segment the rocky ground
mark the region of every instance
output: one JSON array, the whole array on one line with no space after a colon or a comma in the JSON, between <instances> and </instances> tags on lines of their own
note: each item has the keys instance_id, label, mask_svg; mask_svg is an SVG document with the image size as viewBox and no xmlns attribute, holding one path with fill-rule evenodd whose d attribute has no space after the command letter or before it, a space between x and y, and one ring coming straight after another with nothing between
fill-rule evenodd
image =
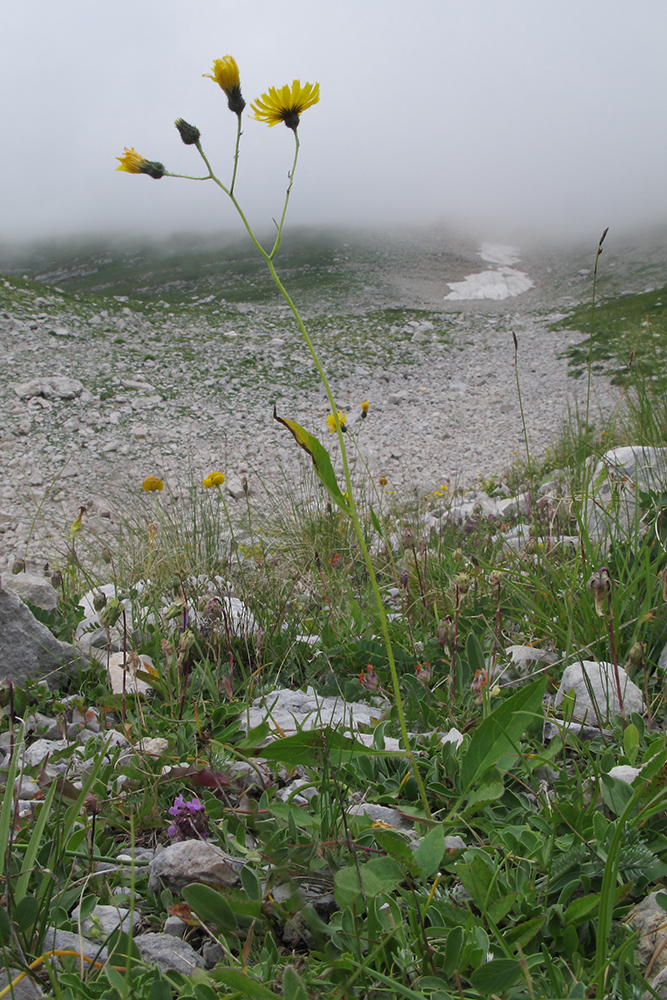
<instances>
[{"instance_id":1,"label":"rocky ground","mask_svg":"<svg viewBox=\"0 0 667 1000\"><path fill-rule=\"evenodd\" d=\"M107 515L150 474L160 475L174 494L213 469L225 471L231 491L239 492L241 477L247 476L251 498L295 488L307 465L283 427L273 420L273 404L280 415L297 420L338 451L325 422L330 408L290 312L276 299L231 302L217 292L159 299L72 291L63 271L63 287L38 284L13 274L0 281L0 453L4 474L0 483L0 571L25 554L38 561L47 557L82 504L89 519ZM468 486L505 468L526 450L515 374L513 336L518 341L518 373L531 453L538 457L558 433L570 407L585 405L586 381L571 379L562 351L582 336L576 331L551 331L551 324L590 293L590 272L575 255L569 262L528 255L518 266L535 281L532 291L504 301L444 301L451 281L486 267L469 247L448 270L442 248L425 247L421 257L413 244L365 271L356 265L354 295L313 308L312 293L308 301L309 326L340 407L374 477L386 476L389 488L399 494L427 494L443 484ZM618 390L594 378L592 412L610 412L619 402ZM642 291L645 277L625 263L632 289ZM360 423L360 402L370 401L368 419Z\"/></svg>"}]
</instances>

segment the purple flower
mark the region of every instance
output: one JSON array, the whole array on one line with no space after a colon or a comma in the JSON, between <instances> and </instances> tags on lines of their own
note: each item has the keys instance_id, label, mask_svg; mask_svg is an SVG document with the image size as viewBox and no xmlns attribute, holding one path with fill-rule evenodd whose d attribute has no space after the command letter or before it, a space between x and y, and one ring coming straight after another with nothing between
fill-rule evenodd
<instances>
[{"instance_id":1,"label":"purple flower","mask_svg":"<svg viewBox=\"0 0 667 1000\"><path fill-rule=\"evenodd\" d=\"M168 827L167 832L171 838L180 841L191 839L207 839L209 835L205 803L201 802L195 798L189 801L185 801L184 796L180 794L175 798L173 806L168 809L169 815L174 818L174 822Z\"/></svg>"}]
</instances>

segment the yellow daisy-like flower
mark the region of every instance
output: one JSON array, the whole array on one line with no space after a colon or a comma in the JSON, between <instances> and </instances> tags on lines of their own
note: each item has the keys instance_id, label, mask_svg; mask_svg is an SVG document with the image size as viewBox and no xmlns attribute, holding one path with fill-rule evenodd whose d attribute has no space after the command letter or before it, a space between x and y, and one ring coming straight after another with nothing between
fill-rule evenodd
<instances>
[{"instance_id":1,"label":"yellow daisy-like flower","mask_svg":"<svg viewBox=\"0 0 667 1000\"><path fill-rule=\"evenodd\" d=\"M240 116L246 104L241 93L239 68L234 58L229 54L222 58L214 60L211 74L202 74L203 76L211 79L221 87L227 96L229 109Z\"/></svg>"},{"instance_id":2,"label":"yellow daisy-like flower","mask_svg":"<svg viewBox=\"0 0 667 1000\"><path fill-rule=\"evenodd\" d=\"M361 403L361 408L362 414L361 412L362 419L365 419L368 413L369 407L369 401L365 401Z\"/></svg>"},{"instance_id":3,"label":"yellow daisy-like flower","mask_svg":"<svg viewBox=\"0 0 667 1000\"><path fill-rule=\"evenodd\" d=\"M383 476L378 479L379 485L383 487L387 485L388 481L386 477Z\"/></svg>"},{"instance_id":4,"label":"yellow daisy-like flower","mask_svg":"<svg viewBox=\"0 0 667 1000\"><path fill-rule=\"evenodd\" d=\"M328 414L326 419L331 433L336 433L336 420L333 414ZM346 432L346 426L347 414L346 414L338 410L338 420L341 426L341 431Z\"/></svg>"},{"instance_id":5,"label":"yellow daisy-like flower","mask_svg":"<svg viewBox=\"0 0 667 1000\"><path fill-rule=\"evenodd\" d=\"M283 121L288 128L296 130L298 126L300 117L303 111L319 102L320 92L319 83L313 84L307 83L302 86L299 80L294 80L291 88L287 85L279 89L271 88L251 105L256 120L265 121L270 127Z\"/></svg>"},{"instance_id":6,"label":"yellow daisy-like flower","mask_svg":"<svg viewBox=\"0 0 667 1000\"><path fill-rule=\"evenodd\" d=\"M142 489L147 492L163 491L164 485L163 480L156 476L148 476L142 484Z\"/></svg>"},{"instance_id":7,"label":"yellow daisy-like flower","mask_svg":"<svg viewBox=\"0 0 667 1000\"><path fill-rule=\"evenodd\" d=\"M203 486L208 489L214 486L220 486L224 484L225 480L225 474L217 471L213 471L202 482Z\"/></svg>"},{"instance_id":8,"label":"yellow daisy-like flower","mask_svg":"<svg viewBox=\"0 0 667 1000\"><path fill-rule=\"evenodd\" d=\"M129 148L125 147L123 156L115 158L121 163L117 170L127 172L134 174L146 174L150 176L154 179L159 179L164 176L165 170L164 165L156 161L150 161L140 154L133 148Z\"/></svg>"}]
</instances>

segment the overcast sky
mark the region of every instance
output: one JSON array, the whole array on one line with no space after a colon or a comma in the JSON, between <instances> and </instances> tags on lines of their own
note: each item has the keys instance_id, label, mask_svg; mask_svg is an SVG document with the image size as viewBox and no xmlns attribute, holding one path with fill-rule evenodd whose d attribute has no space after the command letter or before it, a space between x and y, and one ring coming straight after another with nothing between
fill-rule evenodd
<instances>
[{"instance_id":1,"label":"overcast sky","mask_svg":"<svg viewBox=\"0 0 667 1000\"><path fill-rule=\"evenodd\" d=\"M667 221L667 2L661 0L224 0L15 0L4 5L0 42L3 155L0 159L0 239L95 232L135 234L227 229L235 225L230 204L211 184L115 173L116 158L127 145L177 171L199 173L197 153L182 144L172 122L178 115L200 126L204 146L225 180L230 174L236 122L219 87L203 77L215 58L232 53L240 66L243 93L249 103L267 89L296 79L321 83L321 103L304 114L299 132L303 145L290 214L291 224L435 224L473 231L485 239L514 239L527 226L541 238L597 237L605 226L637 228ZM280 210L294 143L291 131L245 119L238 192L254 223L263 228Z\"/></svg>"}]
</instances>

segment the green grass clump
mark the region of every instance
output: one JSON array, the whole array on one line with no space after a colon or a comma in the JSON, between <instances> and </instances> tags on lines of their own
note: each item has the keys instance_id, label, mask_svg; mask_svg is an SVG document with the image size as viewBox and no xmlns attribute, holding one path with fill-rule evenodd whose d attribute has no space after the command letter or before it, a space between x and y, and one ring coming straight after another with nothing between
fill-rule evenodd
<instances>
[{"instance_id":1,"label":"green grass clump","mask_svg":"<svg viewBox=\"0 0 667 1000\"><path fill-rule=\"evenodd\" d=\"M667 287L648 292L624 296L601 303L595 310L591 355L594 373L609 375L613 384L628 386L636 375L645 380L664 379L667 359ZM579 377L587 371L590 339L586 332L586 339L579 344L569 347L563 355L569 359L573 377ZM589 332L591 323L590 306L581 306L566 318L553 325L555 329L576 329Z\"/></svg>"}]
</instances>

